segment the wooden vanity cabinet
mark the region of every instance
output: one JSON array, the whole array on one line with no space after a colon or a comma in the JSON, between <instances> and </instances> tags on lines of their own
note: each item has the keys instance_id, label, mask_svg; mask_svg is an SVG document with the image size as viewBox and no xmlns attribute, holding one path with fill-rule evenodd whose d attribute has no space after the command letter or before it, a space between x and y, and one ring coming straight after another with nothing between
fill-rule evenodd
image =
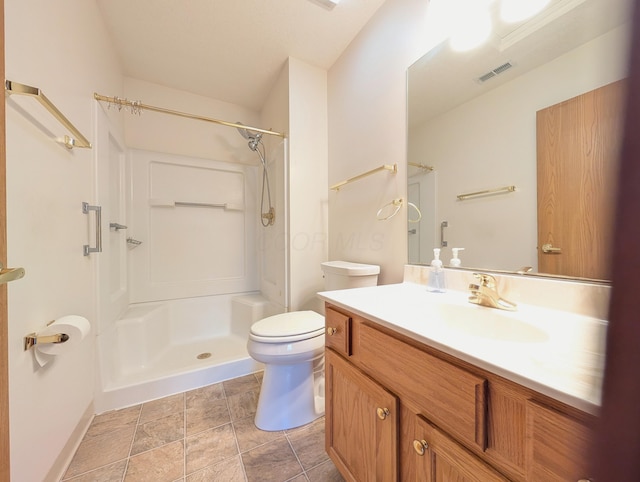
<instances>
[{"instance_id":1,"label":"wooden vanity cabinet","mask_svg":"<svg viewBox=\"0 0 640 482\"><path fill-rule=\"evenodd\" d=\"M326 433L326 450L344 477L350 481L397 481L398 469L398 413L399 405L397 397L372 380L331 350L327 350L325 358L325 395L326 405L325 416L326 426L331 428Z\"/></svg>"},{"instance_id":2,"label":"wooden vanity cabinet","mask_svg":"<svg viewBox=\"0 0 640 482\"><path fill-rule=\"evenodd\" d=\"M402 409L403 418L401 444L402 473L401 480L405 481L442 482L508 482L508 479L454 440L434 425L421 416Z\"/></svg>"},{"instance_id":3,"label":"wooden vanity cabinet","mask_svg":"<svg viewBox=\"0 0 640 482\"><path fill-rule=\"evenodd\" d=\"M325 367L326 405L326 450L346 480L359 482L378 481L488 482L493 481L575 482L589 479L587 453L594 417L434 349L347 311L326 303L327 326L342 329L338 337L327 336Z\"/></svg>"},{"instance_id":4,"label":"wooden vanity cabinet","mask_svg":"<svg viewBox=\"0 0 640 482\"><path fill-rule=\"evenodd\" d=\"M551 408L529 400L527 410L527 431L531 440L528 445L527 462L527 480L551 482L572 481L589 481L588 460L585 456L588 452L593 432L583 423L565 415Z\"/></svg>"}]
</instances>

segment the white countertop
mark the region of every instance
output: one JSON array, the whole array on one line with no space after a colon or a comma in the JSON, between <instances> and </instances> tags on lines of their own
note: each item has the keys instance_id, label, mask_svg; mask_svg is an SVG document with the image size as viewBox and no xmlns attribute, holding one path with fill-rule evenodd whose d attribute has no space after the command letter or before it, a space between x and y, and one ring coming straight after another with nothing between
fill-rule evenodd
<instances>
[{"instance_id":1,"label":"white countertop","mask_svg":"<svg viewBox=\"0 0 640 482\"><path fill-rule=\"evenodd\" d=\"M423 284L404 283L317 293L320 298L479 367L586 412L596 414L600 405L603 370L606 321L563 311L554 310L519 303L517 312L510 312L479 306L468 302L468 293L452 291L441 293L429 293Z\"/></svg>"}]
</instances>

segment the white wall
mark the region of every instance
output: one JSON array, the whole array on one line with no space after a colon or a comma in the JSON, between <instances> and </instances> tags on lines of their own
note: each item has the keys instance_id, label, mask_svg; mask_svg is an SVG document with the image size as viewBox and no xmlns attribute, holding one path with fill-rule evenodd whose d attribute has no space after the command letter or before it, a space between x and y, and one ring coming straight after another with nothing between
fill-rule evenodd
<instances>
[{"instance_id":1,"label":"white wall","mask_svg":"<svg viewBox=\"0 0 640 482\"><path fill-rule=\"evenodd\" d=\"M324 287L320 263L327 260L327 208L326 204L327 154L326 71L313 66L294 58L288 58L263 107L262 122L270 128L287 134L287 157L273 166L272 193L275 184L283 187L276 190L276 225L260 229L262 240L261 262L262 266L261 291L272 301L289 310L311 309L321 312L322 304L314 295ZM268 139L267 146L277 144L278 138ZM287 284L290 292L286 300Z\"/></svg>"},{"instance_id":2,"label":"white wall","mask_svg":"<svg viewBox=\"0 0 640 482\"><path fill-rule=\"evenodd\" d=\"M257 234L259 247L260 279L260 292L272 303L268 311L269 315L288 311L290 302L288 295L288 273L289 259L287 254L288 244L288 209L289 139L285 140L279 137L264 136L263 140L267 154L266 158L273 206L275 210L275 221L273 225L264 228L259 221ZM263 106L261 114L261 125L278 132L289 134L289 79L287 62L281 70ZM261 189L262 181L261 167L257 179L257 189ZM260 192L256 191L256 197L260 197ZM265 196L265 211L267 206Z\"/></svg>"},{"instance_id":3,"label":"white wall","mask_svg":"<svg viewBox=\"0 0 640 482\"><path fill-rule=\"evenodd\" d=\"M339 192L329 191L329 260L342 259L350 261L379 264L381 268L379 283L383 284L401 281L407 258L407 233L406 206L398 215L387 221L376 221L376 214L379 208L398 197L406 198L406 68L426 51L425 19L428 2L424 0L387 0L329 71L328 75L329 185L333 184L384 164L398 163L398 175L381 172L344 187Z\"/></svg>"},{"instance_id":4,"label":"white wall","mask_svg":"<svg viewBox=\"0 0 640 482\"><path fill-rule=\"evenodd\" d=\"M307 64L291 57L288 64L289 70L289 110L290 134L289 145L290 161L289 165L290 259L291 310L311 309L318 311L322 310L322 303L316 296L317 292L323 290L324 284L320 264L327 259L327 166L327 74L325 70Z\"/></svg>"},{"instance_id":5,"label":"white wall","mask_svg":"<svg viewBox=\"0 0 640 482\"><path fill-rule=\"evenodd\" d=\"M93 202L93 151L80 149L70 151L51 140L50 135L60 136L67 133L34 99L14 97L7 101L7 177L8 257L10 265L26 267L26 277L9 285L9 349L11 478L14 482L57 480L78 437L91 412L94 386L94 341L92 335L66 356L60 356L42 369L35 364L31 352L23 352L23 337L28 333L40 330L51 320L66 314L79 314L93 321L95 316L92 274L95 255L83 257L82 246L90 240L87 215L81 213L81 202ZM122 95L122 78L118 62L94 2L79 0L5 0L5 23L6 75L8 79L41 88L50 100L91 140L93 136L94 91L106 91Z\"/></svg>"},{"instance_id":6,"label":"white wall","mask_svg":"<svg viewBox=\"0 0 640 482\"><path fill-rule=\"evenodd\" d=\"M247 143L237 130L227 126L150 111L145 111L140 115L126 114L124 118L125 126L125 142L127 147L145 150L209 159L257 165L257 156L247 147ZM139 100L148 105L174 110L210 118L260 127L258 112L233 104L148 82L126 77L124 82L125 96L131 100Z\"/></svg>"},{"instance_id":7,"label":"white wall","mask_svg":"<svg viewBox=\"0 0 640 482\"><path fill-rule=\"evenodd\" d=\"M410 135L409 159L415 162L426 159L435 167L438 178L435 224L447 219L446 237L450 247L466 247L461 254L463 266L478 267L490 266L495 269L516 270L524 266L537 267L536 111L621 79L626 75L626 52L619 47L626 43L626 29L621 27L601 36L454 109L412 129ZM455 195L515 184L517 192L459 202ZM444 248L442 258L446 264L451 256L450 248Z\"/></svg>"}]
</instances>

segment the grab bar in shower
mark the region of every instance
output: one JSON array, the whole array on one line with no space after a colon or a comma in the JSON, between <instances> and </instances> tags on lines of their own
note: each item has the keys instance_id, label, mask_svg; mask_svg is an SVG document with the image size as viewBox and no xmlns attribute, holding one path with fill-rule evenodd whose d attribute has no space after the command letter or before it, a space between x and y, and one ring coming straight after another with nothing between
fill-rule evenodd
<instances>
[{"instance_id":1,"label":"grab bar in shower","mask_svg":"<svg viewBox=\"0 0 640 482\"><path fill-rule=\"evenodd\" d=\"M101 210L101 206L96 206L90 205L86 202L82 202L82 212L85 214L89 214L90 210L95 212L95 240L96 244L95 247L91 247L89 244L83 245L83 252L84 256L88 256L91 253L98 252L102 252L102 241Z\"/></svg>"},{"instance_id":2,"label":"grab bar in shower","mask_svg":"<svg viewBox=\"0 0 640 482\"><path fill-rule=\"evenodd\" d=\"M226 210L244 210L244 206L242 204L234 203L208 203L198 202L176 201L167 200L159 199L149 199L149 205L153 207L201 207L218 208L222 208Z\"/></svg>"},{"instance_id":3,"label":"grab bar in shower","mask_svg":"<svg viewBox=\"0 0 640 482\"><path fill-rule=\"evenodd\" d=\"M43 93L39 88L30 86L9 80L5 80L5 89L8 94L27 95L35 98L67 129L71 132L74 137L64 136L63 141L64 145L69 149L76 147L85 148L92 148L91 144L79 131Z\"/></svg>"}]
</instances>

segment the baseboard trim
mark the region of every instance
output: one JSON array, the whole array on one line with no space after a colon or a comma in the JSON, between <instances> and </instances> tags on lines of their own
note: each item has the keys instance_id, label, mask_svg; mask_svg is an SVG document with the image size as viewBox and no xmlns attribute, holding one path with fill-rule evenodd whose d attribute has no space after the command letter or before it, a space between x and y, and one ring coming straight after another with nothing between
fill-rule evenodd
<instances>
[{"instance_id":1,"label":"baseboard trim","mask_svg":"<svg viewBox=\"0 0 640 482\"><path fill-rule=\"evenodd\" d=\"M95 414L93 400L88 406L56 460L51 468L48 472L43 482L57 482L61 480L75 453L91 423Z\"/></svg>"}]
</instances>

